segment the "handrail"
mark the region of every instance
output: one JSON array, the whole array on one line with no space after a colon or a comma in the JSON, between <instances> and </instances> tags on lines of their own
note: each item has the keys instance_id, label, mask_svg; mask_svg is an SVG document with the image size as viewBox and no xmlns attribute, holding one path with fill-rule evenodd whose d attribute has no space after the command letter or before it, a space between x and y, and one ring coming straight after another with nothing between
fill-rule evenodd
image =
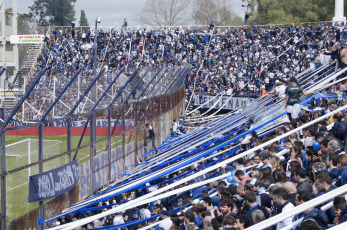
<instances>
[{"instance_id":1,"label":"handrail","mask_svg":"<svg viewBox=\"0 0 347 230\"><path fill-rule=\"evenodd\" d=\"M293 216L301 213L311 208L313 208L318 205L328 201L342 194L346 193L347 189L347 184L346 184L327 193L295 207L287 211L288 212L281 213L268 219L263 221L248 228L245 230L255 230L264 229L269 227L285 219L289 218Z\"/></svg>"},{"instance_id":2,"label":"handrail","mask_svg":"<svg viewBox=\"0 0 347 230\"><path fill-rule=\"evenodd\" d=\"M230 163L255 151L264 147L289 135L307 127L329 117L334 114L339 112L345 109L347 109L347 105L337 109L318 118L310 122L288 132L282 135L272 139L262 144L233 157L227 159L214 165L209 167L183 179L151 193L146 195L152 195L162 193L163 191L171 188L171 186L177 186L177 185L185 182L209 172L218 168L225 164ZM271 217L272 221L267 220L255 225L250 228L256 230L265 228L264 226L260 227L261 224L268 223L267 227L274 225L273 219L278 217L282 218L278 222L289 217L302 212L309 208L308 205L311 205L313 200L314 201L320 200L318 201L324 202L328 200L337 195L343 194L347 189L347 185L343 186L304 204L299 206L295 209L301 208L300 210L294 213L293 212L280 214L272 218ZM114 213L126 209L133 207L133 205L137 206L139 204L136 198L134 205L133 202L129 202L104 213L88 218L84 219L78 223L70 224L72 225L67 224L59 227L68 227L63 229L71 229L77 226L76 224L82 225L82 222L88 221L87 223L95 219L97 219L111 213ZM217 146L206 152L213 152L219 147ZM234 140L231 140L224 143L232 142ZM137 183L142 183L142 181L138 181ZM150 201L148 200L144 200L143 202ZM257 229L253 227L257 225ZM328 199L326 195L329 195ZM316 205L316 202L312 207Z\"/></svg>"},{"instance_id":3,"label":"handrail","mask_svg":"<svg viewBox=\"0 0 347 230\"><path fill-rule=\"evenodd\" d=\"M257 27L263 27L284 26L290 26L308 24L323 24L321 23L329 24L336 23L333 21L318 21L314 22L305 22L293 23L275 24L255 25L231 25L219 26L215 26L215 28L238 28ZM177 27L190 29L191 28L196 28L209 27L209 25L185 25L159 26L151 26L145 25L143 26L129 26L126 28L133 29L137 29L141 28L148 29L172 29L172 28L176 29ZM115 26L113 25L109 25L107 26L97 26L101 29L105 29L110 30L110 28L115 28ZM72 27L68 26L53 26L52 29L58 28L63 29L65 28L68 29ZM89 26L76 26L76 28L88 29L92 27ZM342 21L336 21L339 22L344 22Z\"/></svg>"}]
</instances>

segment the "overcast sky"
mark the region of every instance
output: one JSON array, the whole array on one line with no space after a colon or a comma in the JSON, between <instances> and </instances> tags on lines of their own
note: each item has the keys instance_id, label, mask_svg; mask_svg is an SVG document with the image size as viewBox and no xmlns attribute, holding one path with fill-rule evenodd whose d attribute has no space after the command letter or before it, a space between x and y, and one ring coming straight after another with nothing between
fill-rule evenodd
<instances>
[{"instance_id":1,"label":"overcast sky","mask_svg":"<svg viewBox=\"0 0 347 230\"><path fill-rule=\"evenodd\" d=\"M81 10L85 10L86 15L88 19L89 25L94 25L96 17L100 17L102 21L100 25L103 26L113 26L117 23L122 26L123 19L127 17L128 25L129 26L139 25L140 23L135 20L135 16L140 12L146 1L147 0L77 0L75 7L76 15L76 25L78 25ZM18 8L18 13L28 13L28 6L33 4L34 0L17 0ZM233 0L235 1L239 1L240 3L234 5L239 6L233 11L236 13L243 16L243 13L241 5L241 0ZM11 0L5 0L6 8L11 7Z\"/></svg>"}]
</instances>

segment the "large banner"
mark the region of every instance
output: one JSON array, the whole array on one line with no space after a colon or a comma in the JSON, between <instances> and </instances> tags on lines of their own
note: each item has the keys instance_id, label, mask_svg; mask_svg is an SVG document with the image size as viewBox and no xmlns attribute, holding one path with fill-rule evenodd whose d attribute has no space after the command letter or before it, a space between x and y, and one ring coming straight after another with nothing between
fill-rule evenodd
<instances>
[{"instance_id":1,"label":"large banner","mask_svg":"<svg viewBox=\"0 0 347 230\"><path fill-rule=\"evenodd\" d=\"M212 108L217 101L219 102L213 107L217 109L220 108L224 105L223 109L227 109L232 110L239 109L244 107L248 104L255 100L254 98L242 97L232 97L229 101L230 96L224 95L220 100L220 96L217 96L217 97L210 95L201 95L203 96L196 95L195 98L194 105L196 106L200 106L200 105L205 103L208 101L208 103L201 108ZM213 97L216 97L210 101Z\"/></svg>"},{"instance_id":2,"label":"large banner","mask_svg":"<svg viewBox=\"0 0 347 230\"><path fill-rule=\"evenodd\" d=\"M77 183L79 179L79 168L78 161L76 160L72 162L58 168L39 174L30 176L29 181L29 193L28 202L37 202L56 197L65 193L69 191L74 188Z\"/></svg>"},{"instance_id":3,"label":"large banner","mask_svg":"<svg viewBox=\"0 0 347 230\"><path fill-rule=\"evenodd\" d=\"M44 36L45 35L10 35L10 43L13 44L22 44L35 43L39 43L43 42Z\"/></svg>"},{"instance_id":4,"label":"large banner","mask_svg":"<svg viewBox=\"0 0 347 230\"><path fill-rule=\"evenodd\" d=\"M108 123L107 119L97 119L96 122L96 126L99 127L108 127ZM82 120L80 121L76 121L72 122L71 127L84 127L86 123L86 120ZM122 121L120 118L117 122L117 119L111 119L111 127L113 127L116 121L117 123L117 124L116 127L122 127ZM58 121L54 122L54 124L55 127L66 127L67 125L67 123L62 121ZM125 120L125 127L129 127L134 125L134 120ZM90 121L88 124L89 127L90 123Z\"/></svg>"}]
</instances>

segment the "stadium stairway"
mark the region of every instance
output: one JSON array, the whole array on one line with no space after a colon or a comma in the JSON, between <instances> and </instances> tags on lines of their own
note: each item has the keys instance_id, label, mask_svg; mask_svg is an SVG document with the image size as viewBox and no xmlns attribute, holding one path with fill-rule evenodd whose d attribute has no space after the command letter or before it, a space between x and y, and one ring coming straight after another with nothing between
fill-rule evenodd
<instances>
[{"instance_id":1,"label":"stadium stairway","mask_svg":"<svg viewBox=\"0 0 347 230\"><path fill-rule=\"evenodd\" d=\"M14 89L22 90L24 85L24 80L26 76L28 76L30 72L35 66L34 66L36 62L38 56L41 50L42 46L42 44L31 44L24 58L23 63L20 69L17 73L15 77L12 82L13 82L12 87Z\"/></svg>"}]
</instances>

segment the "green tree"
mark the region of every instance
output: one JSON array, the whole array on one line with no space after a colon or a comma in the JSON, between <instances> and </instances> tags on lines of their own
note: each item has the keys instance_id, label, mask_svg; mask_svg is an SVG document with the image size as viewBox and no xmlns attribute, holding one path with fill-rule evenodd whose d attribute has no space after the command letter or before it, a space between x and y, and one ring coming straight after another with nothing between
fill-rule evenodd
<instances>
[{"instance_id":1,"label":"green tree","mask_svg":"<svg viewBox=\"0 0 347 230\"><path fill-rule=\"evenodd\" d=\"M79 23L80 26L89 26L89 24L84 10L81 10L81 13Z\"/></svg>"},{"instance_id":2,"label":"green tree","mask_svg":"<svg viewBox=\"0 0 347 230\"><path fill-rule=\"evenodd\" d=\"M33 15L34 19L38 25L48 25L67 26L71 24L71 22L75 20L75 14L74 5L77 0L35 0L33 4L29 7Z\"/></svg>"},{"instance_id":3,"label":"green tree","mask_svg":"<svg viewBox=\"0 0 347 230\"><path fill-rule=\"evenodd\" d=\"M281 24L305 22L327 21L331 21L334 14L334 0L290 0L292 1L284 0L258 0L252 1L256 6L256 12L251 16L249 20L250 24Z\"/></svg>"}]
</instances>

